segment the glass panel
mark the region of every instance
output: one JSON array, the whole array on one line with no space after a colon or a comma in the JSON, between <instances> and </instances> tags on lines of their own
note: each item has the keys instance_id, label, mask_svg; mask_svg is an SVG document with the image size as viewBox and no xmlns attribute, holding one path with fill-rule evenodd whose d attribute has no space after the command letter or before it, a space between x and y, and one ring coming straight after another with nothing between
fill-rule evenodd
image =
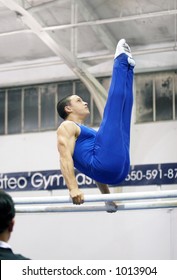
<instances>
[{"instance_id":1,"label":"glass panel","mask_svg":"<svg viewBox=\"0 0 177 280\"><path fill-rule=\"evenodd\" d=\"M94 101L93 104L93 126L99 126L101 122L101 117L96 105Z\"/></svg>"},{"instance_id":2,"label":"glass panel","mask_svg":"<svg viewBox=\"0 0 177 280\"><path fill-rule=\"evenodd\" d=\"M82 82L78 81L76 83L76 95L80 96L83 100L84 101L88 103L88 106L91 111L90 112L92 115L93 111L92 113L91 102L91 97L89 92L86 87ZM89 115L85 121L85 124L90 124L91 122L91 116Z\"/></svg>"},{"instance_id":3,"label":"glass panel","mask_svg":"<svg viewBox=\"0 0 177 280\"><path fill-rule=\"evenodd\" d=\"M0 134L4 134L5 132L5 91L0 91Z\"/></svg>"},{"instance_id":4,"label":"glass panel","mask_svg":"<svg viewBox=\"0 0 177 280\"><path fill-rule=\"evenodd\" d=\"M136 76L136 121L141 123L142 122L146 122L153 121L153 83L152 76L148 75L140 75Z\"/></svg>"},{"instance_id":5,"label":"glass panel","mask_svg":"<svg viewBox=\"0 0 177 280\"><path fill-rule=\"evenodd\" d=\"M102 119L95 103L94 101L93 108L93 125L98 126L100 125ZM108 93L110 85L111 79L110 77L105 77L101 78L98 78L98 80L103 87L104 87L107 92Z\"/></svg>"},{"instance_id":6,"label":"glass panel","mask_svg":"<svg viewBox=\"0 0 177 280\"><path fill-rule=\"evenodd\" d=\"M58 84L58 101L68 96L73 94L73 83L71 82L66 82Z\"/></svg>"},{"instance_id":7,"label":"glass panel","mask_svg":"<svg viewBox=\"0 0 177 280\"><path fill-rule=\"evenodd\" d=\"M175 118L177 121L177 72L175 72L174 79L174 85L175 87L174 86L175 90Z\"/></svg>"},{"instance_id":8,"label":"glass panel","mask_svg":"<svg viewBox=\"0 0 177 280\"><path fill-rule=\"evenodd\" d=\"M21 117L21 89L11 89L9 90L8 91L8 133L11 134L16 133L20 133L21 131L21 122L22 124Z\"/></svg>"},{"instance_id":9,"label":"glass panel","mask_svg":"<svg viewBox=\"0 0 177 280\"><path fill-rule=\"evenodd\" d=\"M105 77L107 78L99 78L98 80L106 90L108 93L109 90L111 79L110 77Z\"/></svg>"},{"instance_id":10,"label":"glass panel","mask_svg":"<svg viewBox=\"0 0 177 280\"><path fill-rule=\"evenodd\" d=\"M40 87L41 97L41 128L44 129L51 129L55 128L55 95L57 91L57 85L53 84L49 85L42 86Z\"/></svg>"},{"instance_id":11,"label":"glass panel","mask_svg":"<svg viewBox=\"0 0 177 280\"><path fill-rule=\"evenodd\" d=\"M38 95L36 86L31 88L26 88L24 91L24 130L25 132L36 131L38 130Z\"/></svg>"},{"instance_id":12,"label":"glass panel","mask_svg":"<svg viewBox=\"0 0 177 280\"><path fill-rule=\"evenodd\" d=\"M172 118L172 101L173 83L173 79L172 74L169 74L164 73L157 75L155 81L156 102L156 119L157 121L164 120L171 120Z\"/></svg>"},{"instance_id":13,"label":"glass panel","mask_svg":"<svg viewBox=\"0 0 177 280\"><path fill-rule=\"evenodd\" d=\"M58 84L58 98L57 102L58 101L68 96L73 94L73 83L71 82L66 82ZM61 119L58 115L58 124L59 124L64 120L62 119Z\"/></svg>"}]
</instances>

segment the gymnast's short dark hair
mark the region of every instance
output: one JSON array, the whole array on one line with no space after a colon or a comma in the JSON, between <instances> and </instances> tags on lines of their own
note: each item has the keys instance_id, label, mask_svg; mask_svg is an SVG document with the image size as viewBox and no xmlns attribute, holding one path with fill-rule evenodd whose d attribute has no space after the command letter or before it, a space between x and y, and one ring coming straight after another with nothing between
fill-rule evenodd
<instances>
[{"instance_id":1,"label":"gymnast's short dark hair","mask_svg":"<svg viewBox=\"0 0 177 280\"><path fill-rule=\"evenodd\" d=\"M60 100L57 104L57 111L60 117L65 120L66 119L68 115L65 109L66 106L70 105L70 99L71 95L69 95Z\"/></svg>"},{"instance_id":2,"label":"gymnast's short dark hair","mask_svg":"<svg viewBox=\"0 0 177 280\"><path fill-rule=\"evenodd\" d=\"M12 221L15 216L15 208L14 203L10 195L4 191L2 190L0 190L0 234L4 232L9 226L11 221Z\"/></svg>"}]
</instances>

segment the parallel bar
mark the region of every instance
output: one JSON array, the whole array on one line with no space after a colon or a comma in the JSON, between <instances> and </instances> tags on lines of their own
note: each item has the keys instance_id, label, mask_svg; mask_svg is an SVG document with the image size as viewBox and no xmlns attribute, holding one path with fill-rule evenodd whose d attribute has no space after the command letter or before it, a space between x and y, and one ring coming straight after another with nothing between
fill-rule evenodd
<instances>
[{"instance_id":1,"label":"parallel bar","mask_svg":"<svg viewBox=\"0 0 177 280\"><path fill-rule=\"evenodd\" d=\"M48 205L38 205L32 206L28 205L30 206L16 206L16 212L19 213L44 213L71 212L95 212L106 211L109 209L104 205L88 205L77 206L73 205L69 206ZM177 200L169 200L167 201L145 202L119 203L117 204L118 208L117 212L124 210L136 210L149 209L170 208L176 208L177 206Z\"/></svg>"},{"instance_id":2,"label":"parallel bar","mask_svg":"<svg viewBox=\"0 0 177 280\"><path fill-rule=\"evenodd\" d=\"M84 202L96 202L117 201L138 200L147 199L168 198L177 198L177 190L172 190L168 191L153 191L145 192L119 193L107 194L89 195L85 195L84 198ZM72 203L71 197L67 196L52 196L50 197L14 197L13 199L16 205L19 204L42 204L61 203Z\"/></svg>"}]
</instances>

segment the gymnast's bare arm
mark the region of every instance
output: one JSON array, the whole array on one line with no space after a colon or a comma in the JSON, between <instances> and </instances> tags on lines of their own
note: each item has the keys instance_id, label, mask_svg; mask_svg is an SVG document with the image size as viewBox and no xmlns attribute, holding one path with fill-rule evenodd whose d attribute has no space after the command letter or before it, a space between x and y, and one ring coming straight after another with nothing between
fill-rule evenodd
<instances>
[{"instance_id":1,"label":"gymnast's bare arm","mask_svg":"<svg viewBox=\"0 0 177 280\"><path fill-rule=\"evenodd\" d=\"M60 154L60 163L61 171L65 180L67 186L69 190L69 192L74 204L82 204L84 201L84 196L83 194L78 187L78 186L74 172L74 167L72 155L73 155L75 144L75 142L80 132L80 128L74 123L70 121L64 121L59 127L57 131L57 142L58 150Z\"/></svg>"}]
</instances>

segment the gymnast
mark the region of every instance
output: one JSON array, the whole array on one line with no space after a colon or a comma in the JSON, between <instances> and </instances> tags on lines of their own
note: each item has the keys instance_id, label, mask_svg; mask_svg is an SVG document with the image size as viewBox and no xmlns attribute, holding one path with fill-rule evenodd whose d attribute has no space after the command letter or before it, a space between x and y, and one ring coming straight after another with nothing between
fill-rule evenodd
<instances>
[{"instance_id":1,"label":"gymnast","mask_svg":"<svg viewBox=\"0 0 177 280\"><path fill-rule=\"evenodd\" d=\"M74 171L74 167L86 175L95 180L98 187L103 194L110 193L108 185L116 185L125 179L129 171L130 163L129 151L130 141L130 133L131 115L133 100L132 88L133 86L133 70L135 63L132 57L130 48L124 38L118 42L115 54L112 77L107 100L105 107L102 121L98 131L83 125L84 121L89 114L88 104L82 100L78 95L71 95L64 98L58 102L57 109L59 116L64 119L57 131L57 143L60 159L61 170L71 197L74 204L82 204L84 201L84 196L77 183ZM118 209L114 202L106 202L107 206L111 208L107 212L114 212Z\"/></svg>"}]
</instances>

